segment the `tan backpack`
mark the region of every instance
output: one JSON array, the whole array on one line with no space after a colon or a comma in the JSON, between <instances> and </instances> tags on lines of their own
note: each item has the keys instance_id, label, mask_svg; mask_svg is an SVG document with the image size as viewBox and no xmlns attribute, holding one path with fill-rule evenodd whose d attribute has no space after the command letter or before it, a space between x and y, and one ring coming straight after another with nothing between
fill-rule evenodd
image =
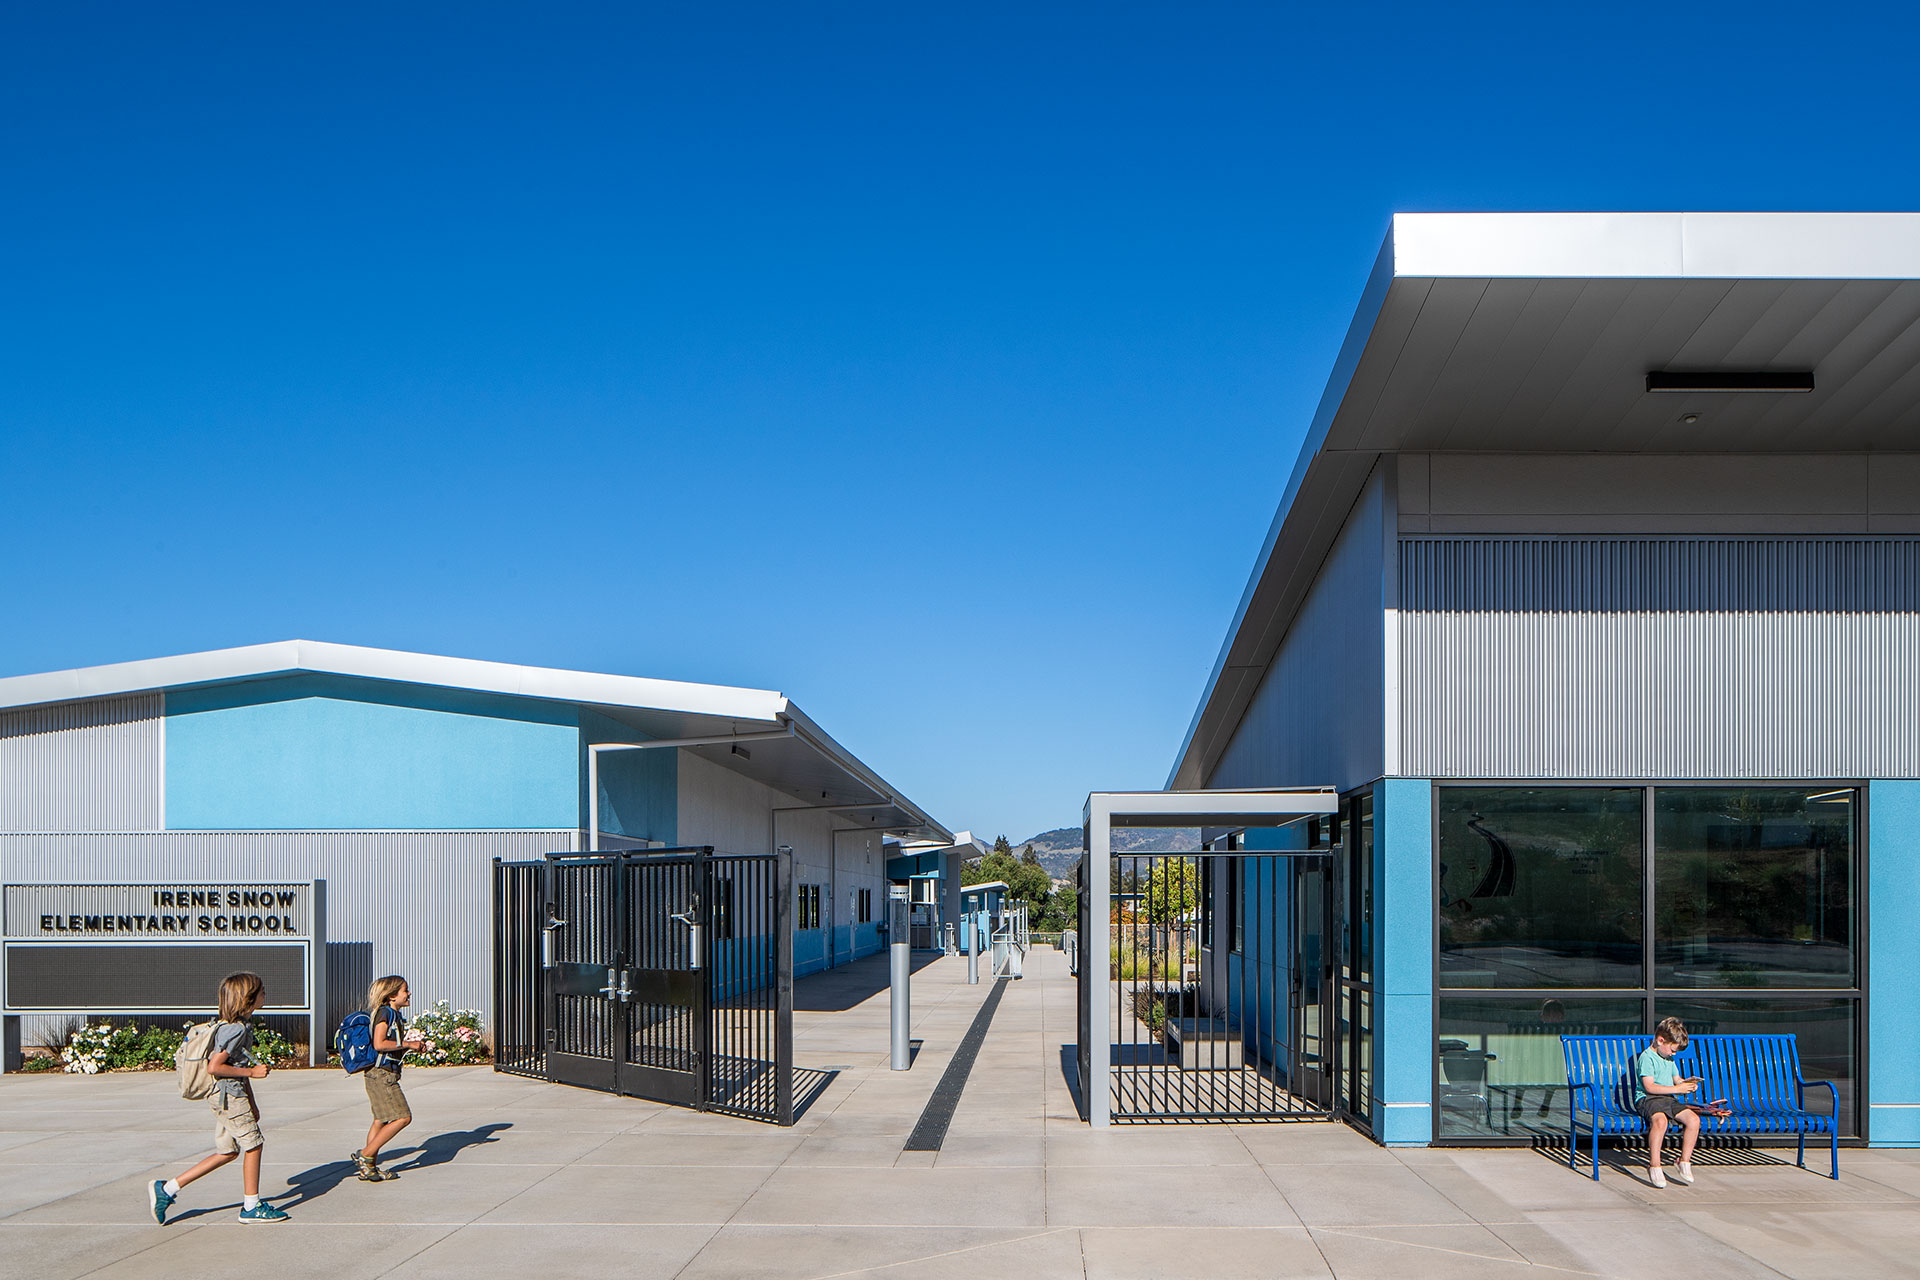
<instances>
[{"instance_id":1,"label":"tan backpack","mask_svg":"<svg viewBox=\"0 0 1920 1280\"><path fill-rule=\"evenodd\" d=\"M208 1069L208 1059L212 1050L213 1032L219 1024L217 1019L190 1026L181 1046L176 1052L174 1059L182 1097L189 1100L203 1100L212 1096L217 1088L217 1082Z\"/></svg>"}]
</instances>

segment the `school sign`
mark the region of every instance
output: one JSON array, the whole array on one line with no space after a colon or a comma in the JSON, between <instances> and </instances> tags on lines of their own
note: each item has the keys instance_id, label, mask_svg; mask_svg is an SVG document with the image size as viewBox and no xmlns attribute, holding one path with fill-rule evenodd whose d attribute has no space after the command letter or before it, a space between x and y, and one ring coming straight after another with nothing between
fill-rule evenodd
<instances>
[{"instance_id":1,"label":"school sign","mask_svg":"<svg viewBox=\"0 0 1920 1280\"><path fill-rule=\"evenodd\" d=\"M325 881L291 883L15 884L0 886L0 1012L5 1016L6 1055L9 1067L18 1053L20 1015L58 1011L108 1015L191 1017L211 1013L218 981L228 973L246 969L261 974L267 990L262 1013L305 1016L312 1060L323 1063L327 1046L325 974Z\"/></svg>"}]
</instances>

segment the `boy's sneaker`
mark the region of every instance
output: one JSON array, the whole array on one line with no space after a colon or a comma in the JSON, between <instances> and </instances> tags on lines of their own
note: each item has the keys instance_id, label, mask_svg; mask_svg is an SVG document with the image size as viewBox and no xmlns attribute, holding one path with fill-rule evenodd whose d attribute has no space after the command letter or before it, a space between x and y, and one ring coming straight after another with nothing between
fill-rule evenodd
<instances>
[{"instance_id":1,"label":"boy's sneaker","mask_svg":"<svg viewBox=\"0 0 1920 1280\"><path fill-rule=\"evenodd\" d=\"M1678 1162L1675 1167L1673 1175L1674 1181L1682 1185L1691 1186L1694 1181L1690 1163L1686 1162Z\"/></svg>"},{"instance_id":2,"label":"boy's sneaker","mask_svg":"<svg viewBox=\"0 0 1920 1280\"><path fill-rule=\"evenodd\" d=\"M283 1222L291 1215L262 1199L253 1209L242 1209L239 1215L239 1220L246 1223L265 1222Z\"/></svg>"},{"instance_id":3,"label":"boy's sneaker","mask_svg":"<svg viewBox=\"0 0 1920 1280\"><path fill-rule=\"evenodd\" d=\"M171 1206L175 1203L176 1197L167 1193L165 1189L166 1182L159 1180L155 1180L149 1184L148 1195L151 1213L157 1225L165 1225L166 1215Z\"/></svg>"},{"instance_id":4,"label":"boy's sneaker","mask_svg":"<svg viewBox=\"0 0 1920 1280\"><path fill-rule=\"evenodd\" d=\"M1662 1170L1658 1168L1650 1168L1649 1173L1649 1180L1651 1185L1656 1188L1663 1189L1667 1186L1666 1178Z\"/></svg>"}]
</instances>

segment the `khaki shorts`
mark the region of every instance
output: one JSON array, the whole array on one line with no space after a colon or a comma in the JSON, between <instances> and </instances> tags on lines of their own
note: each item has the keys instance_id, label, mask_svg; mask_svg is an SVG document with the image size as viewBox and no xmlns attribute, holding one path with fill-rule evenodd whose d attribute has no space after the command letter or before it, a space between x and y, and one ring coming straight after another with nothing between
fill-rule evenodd
<instances>
[{"instance_id":1,"label":"khaki shorts","mask_svg":"<svg viewBox=\"0 0 1920 1280\"><path fill-rule=\"evenodd\" d=\"M259 1149L264 1143L253 1104L244 1093L233 1097L217 1092L210 1103L216 1123L214 1149L217 1154L231 1154Z\"/></svg>"},{"instance_id":2,"label":"khaki shorts","mask_svg":"<svg viewBox=\"0 0 1920 1280\"><path fill-rule=\"evenodd\" d=\"M373 1122L382 1124L404 1119L411 1119L410 1109L399 1082L400 1074L397 1068L375 1065L365 1071L365 1087L372 1110Z\"/></svg>"}]
</instances>

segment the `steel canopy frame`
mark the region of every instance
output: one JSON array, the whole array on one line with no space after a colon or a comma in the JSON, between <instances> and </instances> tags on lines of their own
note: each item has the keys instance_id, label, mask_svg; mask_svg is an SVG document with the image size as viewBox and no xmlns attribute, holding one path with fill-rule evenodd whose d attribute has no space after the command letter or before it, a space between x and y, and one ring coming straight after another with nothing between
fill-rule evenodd
<instances>
[{"instance_id":1,"label":"steel canopy frame","mask_svg":"<svg viewBox=\"0 0 1920 1280\"><path fill-rule=\"evenodd\" d=\"M1112 1023L1111 970L1105 958L1111 954L1111 834L1115 828L1204 828L1233 830L1276 826L1299 817L1336 814L1340 797L1331 786L1269 790L1194 790L1090 793L1083 811L1083 927L1080 948L1082 981L1079 1026L1082 1095L1090 1125L1105 1128L1112 1124L1112 1046L1118 1030ZM1262 856L1284 856L1284 851L1256 851Z\"/></svg>"}]
</instances>

